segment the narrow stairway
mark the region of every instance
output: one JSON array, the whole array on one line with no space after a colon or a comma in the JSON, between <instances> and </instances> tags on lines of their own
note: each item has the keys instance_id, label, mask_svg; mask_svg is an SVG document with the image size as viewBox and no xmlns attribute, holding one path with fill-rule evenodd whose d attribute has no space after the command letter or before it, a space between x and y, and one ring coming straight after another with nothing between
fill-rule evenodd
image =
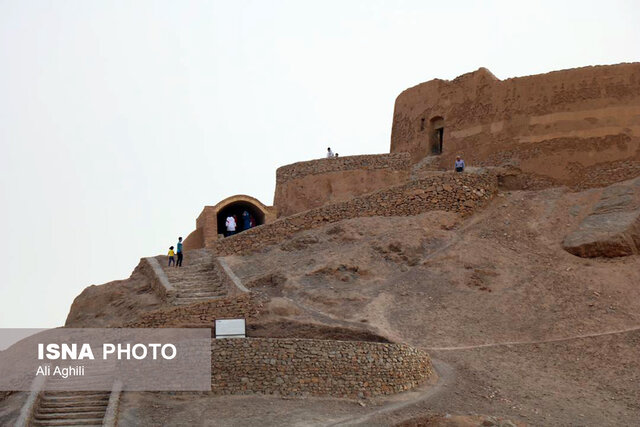
<instances>
[{"instance_id":1,"label":"narrow stairway","mask_svg":"<svg viewBox=\"0 0 640 427\"><path fill-rule=\"evenodd\" d=\"M227 278L226 274L217 263L211 251L206 249L198 249L185 252L182 267L168 266L168 258L165 256L157 257L158 261L161 265L171 284L176 290L174 303L178 305L184 305L211 299L222 297L227 295Z\"/></svg>"},{"instance_id":2,"label":"narrow stairway","mask_svg":"<svg viewBox=\"0 0 640 427\"><path fill-rule=\"evenodd\" d=\"M32 426L102 426L109 400L110 392L64 391L44 391L40 399L31 423Z\"/></svg>"},{"instance_id":3,"label":"narrow stairway","mask_svg":"<svg viewBox=\"0 0 640 427\"><path fill-rule=\"evenodd\" d=\"M438 156L434 155L430 155L425 157L418 162L412 167L410 175L410 180L417 180L423 178L432 174L435 172L440 172L441 170L439 167L439 160Z\"/></svg>"}]
</instances>

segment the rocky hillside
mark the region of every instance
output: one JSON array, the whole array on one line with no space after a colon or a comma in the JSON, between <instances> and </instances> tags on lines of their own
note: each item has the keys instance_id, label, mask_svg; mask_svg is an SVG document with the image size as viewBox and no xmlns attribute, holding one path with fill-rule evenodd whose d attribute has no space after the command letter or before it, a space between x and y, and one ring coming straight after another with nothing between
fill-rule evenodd
<instances>
[{"instance_id":1,"label":"rocky hillside","mask_svg":"<svg viewBox=\"0 0 640 427\"><path fill-rule=\"evenodd\" d=\"M585 240L605 238L622 244L635 241L634 220L638 215L638 182L631 181L607 188L576 192L561 188L538 191L502 191L482 210L467 219L454 212L434 211L415 216L353 218L296 233L281 241L253 252L223 258L242 282L263 305L249 325L250 336L294 336L405 342L430 353L439 379L425 389L385 400L361 402L307 399L282 401L276 397L227 397L125 393L122 418L130 423L153 423L162 413L169 424L176 413L196 424L213 416L222 425L362 423L366 425L493 425L502 425L504 420L535 425L634 425L640 412L640 261L637 250L612 251L610 243L590 245ZM127 280L86 289L74 302L66 324L76 326L95 326L130 322L151 311L166 308L168 304L156 297L146 276L138 270ZM603 251L572 250L576 247L610 248ZM452 415L471 424L449 424Z\"/></svg>"}]
</instances>

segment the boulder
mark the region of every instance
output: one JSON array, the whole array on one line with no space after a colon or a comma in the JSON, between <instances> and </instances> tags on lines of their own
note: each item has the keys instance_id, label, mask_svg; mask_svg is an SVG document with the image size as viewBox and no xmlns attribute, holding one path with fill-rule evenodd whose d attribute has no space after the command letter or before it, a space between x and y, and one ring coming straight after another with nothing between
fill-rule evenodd
<instances>
[{"instance_id":1,"label":"boulder","mask_svg":"<svg viewBox=\"0 0 640 427\"><path fill-rule=\"evenodd\" d=\"M617 185L604 190L600 200L594 207L592 212L584 219L577 229L565 237L563 244L564 249L573 254L582 257L613 257L626 256L640 253L640 208L637 202L638 196L637 185Z\"/></svg>"}]
</instances>

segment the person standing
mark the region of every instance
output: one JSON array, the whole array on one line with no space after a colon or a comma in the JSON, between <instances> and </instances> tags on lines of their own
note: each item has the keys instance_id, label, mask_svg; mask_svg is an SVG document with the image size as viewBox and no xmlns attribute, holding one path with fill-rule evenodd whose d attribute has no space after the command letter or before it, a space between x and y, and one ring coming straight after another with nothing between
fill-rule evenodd
<instances>
[{"instance_id":1,"label":"person standing","mask_svg":"<svg viewBox=\"0 0 640 427\"><path fill-rule=\"evenodd\" d=\"M173 263L175 267L175 259L174 257L175 255L173 246L170 246L168 254L169 259L168 260L168 266L171 266Z\"/></svg>"},{"instance_id":2,"label":"person standing","mask_svg":"<svg viewBox=\"0 0 640 427\"><path fill-rule=\"evenodd\" d=\"M176 267L180 267L182 266L183 256L183 250L182 237L179 237L177 245L177 258Z\"/></svg>"},{"instance_id":3,"label":"person standing","mask_svg":"<svg viewBox=\"0 0 640 427\"><path fill-rule=\"evenodd\" d=\"M465 164L464 160L462 160L460 156L458 156L456 157L455 166L455 171L458 172L463 172L465 168Z\"/></svg>"},{"instance_id":4,"label":"person standing","mask_svg":"<svg viewBox=\"0 0 640 427\"><path fill-rule=\"evenodd\" d=\"M334 155L330 147L328 147L327 150L326 158L333 158L334 156Z\"/></svg>"},{"instance_id":5,"label":"person standing","mask_svg":"<svg viewBox=\"0 0 640 427\"><path fill-rule=\"evenodd\" d=\"M236 222L233 216L229 215L231 216L228 216L225 223L226 229L226 237L228 237L234 234L235 234L236 228Z\"/></svg>"},{"instance_id":6,"label":"person standing","mask_svg":"<svg viewBox=\"0 0 640 427\"><path fill-rule=\"evenodd\" d=\"M244 230L247 230L251 228L251 224L250 217L249 213L245 210L242 214Z\"/></svg>"}]
</instances>

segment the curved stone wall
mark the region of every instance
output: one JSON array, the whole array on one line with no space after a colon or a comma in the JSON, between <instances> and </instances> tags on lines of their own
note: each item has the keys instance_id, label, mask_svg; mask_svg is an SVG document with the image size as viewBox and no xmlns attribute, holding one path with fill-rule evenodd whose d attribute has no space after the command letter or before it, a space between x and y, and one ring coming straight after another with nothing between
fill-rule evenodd
<instances>
[{"instance_id":1,"label":"curved stone wall","mask_svg":"<svg viewBox=\"0 0 640 427\"><path fill-rule=\"evenodd\" d=\"M402 183L407 179L410 163L410 156L405 153L393 153L391 154L350 156L301 162L281 167L276 172L276 187L274 199L274 205L277 209L279 217L287 216L334 202L346 200L352 197Z\"/></svg>"},{"instance_id":2,"label":"curved stone wall","mask_svg":"<svg viewBox=\"0 0 640 427\"><path fill-rule=\"evenodd\" d=\"M426 380L432 373L429 356L424 352L403 344L392 344L365 342L267 338L263 339L225 339L212 341L212 392L220 394L251 394L306 395L359 398L397 393L413 388Z\"/></svg>"},{"instance_id":3,"label":"curved stone wall","mask_svg":"<svg viewBox=\"0 0 640 427\"><path fill-rule=\"evenodd\" d=\"M513 165L528 173L533 173L550 178L557 184L579 187L606 185L614 181L629 179L640 170L640 63L587 67L518 78L500 80L483 68L450 81L433 80L408 89L399 95L395 103L390 152L410 152L413 163L436 151L437 128L444 127L442 155L438 156L440 167L452 168L455 156L461 154L468 166Z\"/></svg>"}]
</instances>

